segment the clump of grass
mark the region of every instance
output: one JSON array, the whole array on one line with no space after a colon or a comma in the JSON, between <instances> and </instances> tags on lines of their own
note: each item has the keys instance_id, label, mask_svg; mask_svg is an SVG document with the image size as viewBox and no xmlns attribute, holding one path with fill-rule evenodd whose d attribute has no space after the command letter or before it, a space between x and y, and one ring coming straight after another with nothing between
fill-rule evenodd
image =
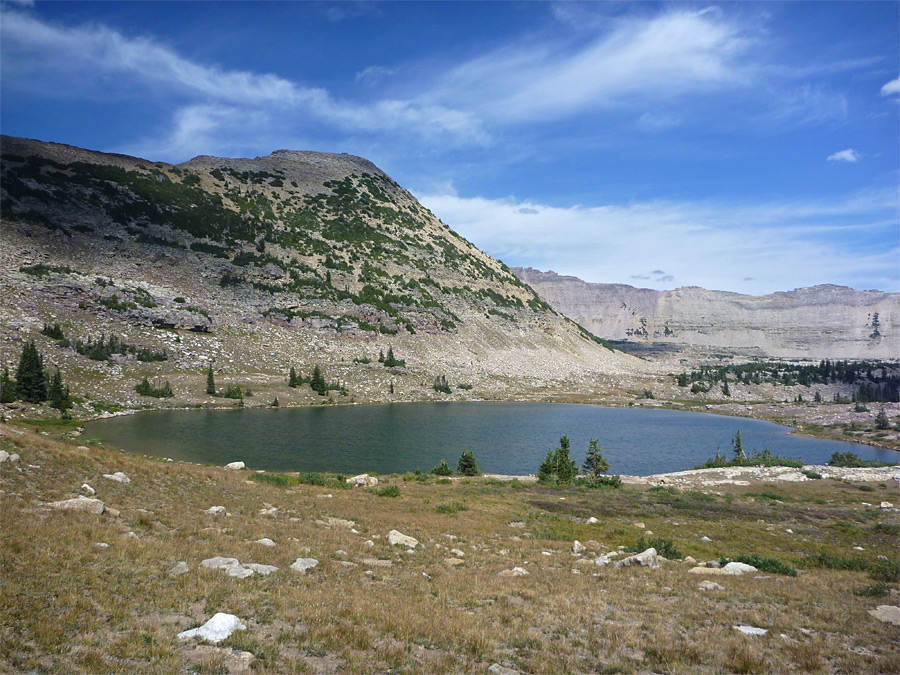
<instances>
[{"instance_id":1,"label":"clump of grass","mask_svg":"<svg viewBox=\"0 0 900 675\"><path fill-rule=\"evenodd\" d=\"M783 502L792 500L789 498L768 490L766 490L758 493L752 492L743 493L745 497L752 497L757 499Z\"/></svg>"},{"instance_id":2,"label":"clump of grass","mask_svg":"<svg viewBox=\"0 0 900 675\"><path fill-rule=\"evenodd\" d=\"M250 479L255 481L272 484L285 487L296 485L301 481L296 477L279 474L261 473L254 473L250 475Z\"/></svg>"},{"instance_id":3,"label":"clump of grass","mask_svg":"<svg viewBox=\"0 0 900 675\"><path fill-rule=\"evenodd\" d=\"M828 466L852 468L879 467L890 466L892 465L876 460L862 460L859 456L854 453L849 452L843 453L835 452L826 463Z\"/></svg>"},{"instance_id":4,"label":"clump of grass","mask_svg":"<svg viewBox=\"0 0 900 675\"><path fill-rule=\"evenodd\" d=\"M443 514L454 514L459 512L468 510L468 506L461 502L456 501L451 503L438 505L435 509L435 512Z\"/></svg>"},{"instance_id":5,"label":"clump of grass","mask_svg":"<svg viewBox=\"0 0 900 675\"><path fill-rule=\"evenodd\" d=\"M811 479L818 480L823 478L822 474L815 471L809 470L803 470L802 472L807 478Z\"/></svg>"},{"instance_id":6,"label":"clump of grass","mask_svg":"<svg viewBox=\"0 0 900 675\"><path fill-rule=\"evenodd\" d=\"M606 487L615 488L620 488L622 485L622 481L619 475L614 475L612 476L607 476L581 477L577 478L574 483L575 485L593 489Z\"/></svg>"},{"instance_id":7,"label":"clump of grass","mask_svg":"<svg viewBox=\"0 0 900 675\"><path fill-rule=\"evenodd\" d=\"M400 490L398 486L394 485L388 485L377 490L376 494L381 497L386 497L395 498L400 496Z\"/></svg>"},{"instance_id":8,"label":"clump of grass","mask_svg":"<svg viewBox=\"0 0 900 675\"><path fill-rule=\"evenodd\" d=\"M889 594L892 587L887 583L883 581L879 581L874 584L855 589L852 591L854 595L869 597L874 597L878 598L883 597Z\"/></svg>"},{"instance_id":9,"label":"clump of grass","mask_svg":"<svg viewBox=\"0 0 900 675\"><path fill-rule=\"evenodd\" d=\"M873 526L873 532L880 534L884 534L896 537L900 536L900 525L896 524L890 524L879 522Z\"/></svg>"},{"instance_id":10,"label":"clump of grass","mask_svg":"<svg viewBox=\"0 0 900 675\"><path fill-rule=\"evenodd\" d=\"M809 560L811 566L833 569L866 572L876 581L891 582L900 581L900 562L884 558L878 558L874 560L867 560L863 558L847 558L822 551L819 555Z\"/></svg>"},{"instance_id":11,"label":"clump of grass","mask_svg":"<svg viewBox=\"0 0 900 675\"><path fill-rule=\"evenodd\" d=\"M787 575L788 576L797 576L798 572L795 568L789 566L774 558L764 558L754 554L752 555L742 555L738 556L737 561L745 564L751 565L761 571Z\"/></svg>"}]
</instances>

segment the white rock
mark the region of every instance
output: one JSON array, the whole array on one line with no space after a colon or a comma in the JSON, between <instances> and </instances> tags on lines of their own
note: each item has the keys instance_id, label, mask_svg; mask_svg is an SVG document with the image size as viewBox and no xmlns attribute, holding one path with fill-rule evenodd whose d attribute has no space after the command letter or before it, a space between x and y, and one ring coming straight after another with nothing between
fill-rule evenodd
<instances>
[{"instance_id":1,"label":"white rock","mask_svg":"<svg viewBox=\"0 0 900 675\"><path fill-rule=\"evenodd\" d=\"M223 569L230 565L240 564L238 559L218 556L211 558L202 560L199 566L204 568L215 569Z\"/></svg>"},{"instance_id":2,"label":"white rock","mask_svg":"<svg viewBox=\"0 0 900 675\"><path fill-rule=\"evenodd\" d=\"M356 486L363 487L372 487L378 484L378 479L367 474L361 474L356 476L346 479L346 483Z\"/></svg>"},{"instance_id":3,"label":"white rock","mask_svg":"<svg viewBox=\"0 0 900 675\"><path fill-rule=\"evenodd\" d=\"M226 515L226 510L224 506L212 506L204 512L214 516Z\"/></svg>"},{"instance_id":4,"label":"white rock","mask_svg":"<svg viewBox=\"0 0 900 675\"><path fill-rule=\"evenodd\" d=\"M712 540L707 536L703 536L702 538L701 536L701 541L706 542L711 542Z\"/></svg>"},{"instance_id":5,"label":"white rock","mask_svg":"<svg viewBox=\"0 0 900 675\"><path fill-rule=\"evenodd\" d=\"M450 553L459 558L463 558L465 556L465 552L457 548L450 549Z\"/></svg>"},{"instance_id":6,"label":"white rock","mask_svg":"<svg viewBox=\"0 0 900 675\"><path fill-rule=\"evenodd\" d=\"M519 671L501 666L499 663L494 663L488 668L488 672L494 675L519 675Z\"/></svg>"},{"instance_id":7,"label":"white rock","mask_svg":"<svg viewBox=\"0 0 900 675\"><path fill-rule=\"evenodd\" d=\"M658 555L656 549L651 547L640 553L624 559L616 563L616 567L630 567L637 566L653 568L659 567Z\"/></svg>"},{"instance_id":8,"label":"white rock","mask_svg":"<svg viewBox=\"0 0 900 675\"><path fill-rule=\"evenodd\" d=\"M704 580L697 586L701 590L724 590L724 587L717 583L708 580Z\"/></svg>"},{"instance_id":9,"label":"white rock","mask_svg":"<svg viewBox=\"0 0 900 675\"><path fill-rule=\"evenodd\" d=\"M885 501L880 502L880 508L883 509L893 509L894 507L893 503Z\"/></svg>"},{"instance_id":10,"label":"white rock","mask_svg":"<svg viewBox=\"0 0 900 675\"><path fill-rule=\"evenodd\" d=\"M883 622L887 622L896 625L900 625L900 607L897 606L881 605L875 609L868 612L873 617Z\"/></svg>"},{"instance_id":11,"label":"white rock","mask_svg":"<svg viewBox=\"0 0 900 675\"><path fill-rule=\"evenodd\" d=\"M169 572L170 575L177 576L185 574L191 570L185 561L179 561Z\"/></svg>"},{"instance_id":12,"label":"white rock","mask_svg":"<svg viewBox=\"0 0 900 675\"><path fill-rule=\"evenodd\" d=\"M234 615L223 613L216 613L213 617L202 626L198 628L182 632L176 636L180 639L188 639L196 637L215 643L217 643L227 638L236 630L246 630L246 626L242 623L240 619Z\"/></svg>"},{"instance_id":13,"label":"white rock","mask_svg":"<svg viewBox=\"0 0 900 675\"><path fill-rule=\"evenodd\" d=\"M273 547L277 545L272 539L268 538L261 538L254 543L269 547Z\"/></svg>"},{"instance_id":14,"label":"white rock","mask_svg":"<svg viewBox=\"0 0 900 675\"><path fill-rule=\"evenodd\" d=\"M418 546L419 544L418 540L410 536L405 535L396 530L391 530L388 534L388 541L390 545L402 545L412 549Z\"/></svg>"},{"instance_id":15,"label":"white rock","mask_svg":"<svg viewBox=\"0 0 900 675\"><path fill-rule=\"evenodd\" d=\"M604 566L608 565L610 561L608 556L605 554L601 554L592 560L595 565L600 566Z\"/></svg>"},{"instance_id":16,"label":"white rock","mask_svg":"<svg viewBox=\"0 0 900 675\"><path fill-rule=\"evenodd\" d=\"M94 495L96 492L89 484L85 483L81 486L82 490L86 492L90 495Z\"/></svg>"},{"instance_id":17,"label":"white rock","mask_svg":"<svg viewBox=\"0 0 900 675\"><path fill-rule=\"evenodd\" d=\"M591 517L587 520L587 524L596 524L600 522L597 518L593 517Z\"/></svg>"},{"instance_id":18,"label":"white rock","mask_svg":"<svg viewBox=\"0 0 900 675\"><path fill-rule=\"evenodd\" d=\"M4 463L8 461L10 457L10 453L6 451L2 450L0 450L0 463Z\"/></svg>"},{"instance_id":19,"label":"white rock","mask_svg":"<svg viewBox=\"0 0 900 675\"><path fill-rule=\"evenodd\" d=\"M109 544L105 542L99 542L95 544L96 547L101 548L109 548Z\"/></svg>"},{"instance_id":20,"label":"white rock","mask_svg":"<svg viewBox=\"0 0 900 675\"><path fill-rule=\"evenodd\" d=\"M96 514L102 514L105 509L104 503L98 499L81 496L76 498L50 503L49 506L55 509L64 510L68 510L83 511Z\"/></svg>"},{"instance_id":21,"label":"white rock","mask_svg":"<svg viewBox=\"0 0 900 675\"><path fill-rule=\"evenodd\" d=\"M498 576L505 577L516 577L528 575L528 571L520 567L514 567L514 568L502 571L498 573Z\"/></svg>"},{"instance_id":22,"label":"white rock","mask_svg":"<svg viewBox=\"0 0 900 675\"><path fill-rule=\"evenodd\" d=\"M572 553L576 554L580 554L584 552L586 548L579 540L575 540L572 546Z\"/></svg>"},{"instance_id":23,"label":"white rock","mask_svg":"<svg viewBox=\"0 0 900 675\"><path fill-rule=\"evenodd\" d=\"M737 625L732 627L733 628L747 635L760 636L767 634L768 630L756 627L745 625Z\"/></svg>"},{"instance_id":24,"label":"white rock","mask_svg":"<svg viewBox=\"0 0 900 675\"><path fill-rule=\"evenodd\" d=\"M243 566L249 569L264 576L277 572L279 568L275 566L253 563L247 563Z\"/></svg>"},{"instance_id":25,"label":"white rock","mask_svg":"<svg viewBox=\"0 0 900 675\"><path fill-rule=\"evenodd\" d=\"M103 477L113 481L125 484L130 483L131 479L127 475L120 471L118 471L112 474L103 474Z\"/></svg>"},{"instance_id":26,"label":"white rock","mask_svg":"<svg viewBox=\"0 0 900 675\"><path fill-rule=\"evenodd\" d=\"M290 565L291 569L301 573L305 574L307 570L314 568L319 564L318 560L311 558L297 558L294 563Z\"/></svg>"},{"instance_id":27,"label":"white rock","mask_svg":"<svg viewBox=\"0 0 900 675\"><path fill-rule=\"evenodd\" d=\"M749 573L759 571L754 566L743 563L737 562L728 562L724 567L725 571L732 572L739 574Z\"/></svg>"},{"instance_id":28,"label":"white rock","mask_svg":"<svg viewBox=\"0 0 900 675\"><path fill-rule=\"evenodd\" d=\"M235 461L237 462L232 462L225 465L224 469L235 470L241 470L245 468L245 463L242 461Z\"/></svg>"},{"instance_id":29,"label":"white rock","mask_svg":"<svg viewBox=\"0 0 900 675\"><path fill-rule=\"evenodd\" d=\"M865 549L863 547L859 546L854 546L853 549L859 551L864 551Z\"/></svg>"},{"instance_id":30,"label":"white rock","mask_svg":"<svg viewBox=\"0 0 900 675\"><path fill-rule=\"evenodd\" d=\"M370 548L374 547L375 543L371 540L366 540L364 543L365 546L369 548Z\"/></svg>"},{"instance_id":31,"label":"white rock","mask_svg":"<svg viewBox=\"0 0 900 675\"><path fill-rule=\"evenodd\" d=\"M270 507L264 508L259 510L259 515L264 516L276 516L278 510L277 507Z\"/></svg>"}]
</instances>

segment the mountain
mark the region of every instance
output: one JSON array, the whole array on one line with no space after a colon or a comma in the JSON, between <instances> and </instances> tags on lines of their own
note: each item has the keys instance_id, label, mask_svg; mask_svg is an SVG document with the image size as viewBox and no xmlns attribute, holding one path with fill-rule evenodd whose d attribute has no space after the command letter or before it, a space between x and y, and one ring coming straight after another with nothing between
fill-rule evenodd
<instances>
[{"instance_id":1,"label":"mountain","mask_svg":"<svg viewBox=\"0 0 900 675\"><path fill-rule=\"evenodd\" d=\"M900 294L870 290L862 291L842 286L822 285L762 296L754 296L689 287L668 291L635 288L627 285L589 283L575 277L527 268L512 268L513 272L559 311L597 335L610 340L626 340L632 343L653 343L674 346L692 346L768 356L844 359L888 359L900 356Z\"/></svg>"},{"instance_id":2,"label":"mountain","mask_svg":"<svg viewBox=\"0 0 900 675\"><path fill-rule=\"evenodd\" d=\"M4 288L1 301L3 363L14 362L24 340L36 337L44 355L97 397L155 404L133 395L133 380L143 375L171 378L177 401L200 402L196 384L212 361L222 377L244 377L243 384L275 393L292 365L304 373L321 363L327 377L343 384L353 400L393 400L439 396L431 387L435 377L445 375L458 394L457 384L472 385L472 397L499 397L544 388L573 377L624 376L642 367L636 359L614 351L558 313L507 268L452 231L374 164L357 156L283 150L253 160L201 156L177 165L3 136L0 198L3 222L0 267ZM74 348L76 341L96 341L112 333L136 348L97 363ZM387 370L375 358L390 347L408 365ZM165 361L149 362L134 358L138 348L167 354ZM63 340L40 335L43 324L61 322ZM297 398L293 389L278 394Z\"/></svg>"}]
</instances>

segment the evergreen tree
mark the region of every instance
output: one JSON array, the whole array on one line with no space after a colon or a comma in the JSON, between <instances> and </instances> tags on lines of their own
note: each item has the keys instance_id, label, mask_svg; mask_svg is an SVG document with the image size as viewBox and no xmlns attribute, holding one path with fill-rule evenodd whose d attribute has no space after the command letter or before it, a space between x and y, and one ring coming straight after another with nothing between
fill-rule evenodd
<instances>
[{"instance_id":1,"label":"evergreen tree","mask_svg":"<svg viewBox=\"0 0 900 675\"><path fill-rule=\"evenodd\" d=\"M10 378L8 368L4 367L2 375L0 375L0 403L10 403L16 401L16 386L14 381Z\"/></svg>"},{"instance_id":2,"label":"evergreen tree","mask_svg":"<svg viewBox=\"0 0 900 675\"><path fill-rule=\"evenodd\" d=\"M537 475L538 481L543 483L568 484L573 482L577 474L577 468L575 462L569 457L569 439L564 435L560 440L560 447L554 450L550 450L538 470Z\"/></svg>"},{"instance_id":3,"label":"evergreen tree","mask_svg":"<svg viewBox=\"0 0 900 675\"><path fill-rule=\"evenodd\" d=\"M727 378L727 374L723 373L722 386L722 392L724 396L729 396L730 398L731 394Z\"/></svg>"},{"instance_id":4,"label":"evergreen tree","mask_svg":"<svg viewBox=\"0 0 900 675\"><path fill-rule=\"evenodd\" d=\"M290 367L288 386L292 388L296 388L299 384L295 369L293 366Z\"/></svg>"},{"instance_id":5,"label":"evergreen tree","mask_svg":"<svg viewBox=\"0 0 900 675\"><path fill-rule=\"evenodd\" d=\"M379 350L379 355L378 360L380 363L384 363L385 361L385 357L383 351L384 350Z\"/></svg>"},{"instance_id":6,"label":"evergreen tree","mask_svg":"<svg viewBox=\"0 0 900 675\"><path fill-rule=\"evenodd\" d=\"M442 459L437 466L434 467L430 472L431 474L441 476L447 476L452 475L453 471L446 461Z\"/></svg>"},{"instance_id":7,"label":"evergreen tree","mask_svg":"<svg viewBox=\"0 0 900 675\"><path fill-rule=\"evenodd\" d=\"M471 450L463 450L458 461L457 471L460 475L471 476L477 476L481 474L477 466L474 454Z\"/></svg>"},{"instance_id":8,"label":"evergreen tree","mask_svg":"<svg viewBox=\"0 0 900 675\"><path fill-rule=\"evenodd\" d=\"M886 411L884 407L882 407L877 414L875 418L875 428L879 430L889 430L891 427L889 418Z\"/></svg>"},{"instance_id":9,"label":"evergreen tree","mask_svg":"<svg viewBox=\"0 0 900 675\"><path fill-rule=\"evenodd\" d=\"M325 396L328 388L324 377L318 364L314 368L310 381L310 385L313 390L321 396Z\"/></svg>"},{"instance_id":10,"label":"evergreen tree","mask_svg":"<svg viewBox=\"0 0 900 675\"><path fill-rule=\"evenodd\" d=\"M18 398L31 403L41 403L47 399L47 390L46 375L43 368L43 359L32 340L23 349L16 373L16 387Z\"/></svg>"},{"instance_id":11,"label":"evergreen tree","mask_svg":"<svg viewBox=\"0 0 900 675\"><path fill-rule=\"evenodd\" d=\"M603 456L601 451L598 447L598 441L595 439L591 439L588 447L586 459L583 466L584 472L591 477L597 477L609 470L609 465Z\"/></svg>"},{"instance_id":12,"label":"evergreen tree","mask_svg":"<svg viewBox=\"0 0 900 675\"><path fill-rule=\"evenodd\" d=\"M279 401L277 397L277 395L272 402L271 405L271 407L279 407Z\"/></svg>"},{"instance_id":13,"label":"evergreen tree","mask_svg":"<svg viewBox=\"0 0 900 675\"><path fill-rule=\"evenodd\" d=\"M395 393L394 388L394 384L392 380L390 383L390 388L389 390L392 395Z\"/></svg>"},{"instance_id":14,"label":"evergreen tree","mask_svg":"<svg viewBox=\"0 0 900 675\"><path fill-rule=\"evenodd\" d=\"M822 401L822 397L820 392L816 391L814 398L814 402L819 403L823 402Z\"/></svg>"},{"instance_id":15,"label":"evergreen tree","mask_svg":"<svg viewBox=\"0 0 900 675\"><path fill-rule=\"evenodd\" d=\"M216 388L215 383L212 363L210 363L207 373L206 393L210 395L216 395Z\"/></svg>"},{"instance_id":16,"label":"evergreen tree","mask_svg":"<svg viewBox=\"0 0 900 675\"><path fill-rule=\"evenodd\" d=\"M49 401L50 406L59 410L64 414L72 405L69 394L69 389L63 383L59 368L57 368L55 373L51 378L47 396Z\"/></svg>"},{"instance_id":17,"label":"evergreen tree","mask_svg":"<svg viewBox=\"0 0 900 675\"><path fill-rule=\"evenodd\" d=\"M735 435L732 441L732 445L734 450L736 461L742 461L746 459L746 456L743 450L741 438L739 429Z\"/></svg>"}]
</instances>

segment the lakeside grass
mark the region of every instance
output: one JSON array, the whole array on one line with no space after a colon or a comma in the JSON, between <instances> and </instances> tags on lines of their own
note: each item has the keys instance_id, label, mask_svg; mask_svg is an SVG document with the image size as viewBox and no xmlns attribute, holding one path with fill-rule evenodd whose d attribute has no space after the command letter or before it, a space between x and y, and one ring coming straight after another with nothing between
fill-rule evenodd
<instances>
[{"instance_id":1,"label":"lakeside grass","mask_svg":"<svg viewBox=\"0 0 900 675\"><path fill-rule=\"evenodd\" d=\"M342 488L329 476L310 481L137 457L101 446L62 440L3 424L2 449L23 455L20 463L0 465L0 637L0 670L13 672L102 673L240 672L239 651L253 653L252 672L484 672L492 662L534 673L900 672L900 651L895 628L867 615L877 604L898 604L897 579L876 579L870 572L881 554L896 563L898 514L877 509L880 500L899 502L896 485L822 480L794 483L715 486L718 493L657 488L558 488L482 479L405 481L402 476L381 477L377 489ZM681 553L703 561L750 556L773 559L800 570L797 578L770 573L737 577L711 577L726 590L702 592L689 563L667 562L658 570L586 566L569 552L575 538L599 552L637 545L641 537L670 539ZM237 614L249 628L215 647L175 639L176 633L201 624L220 611ZM274 575L236 579L197 567L200 560L219 555L280 567ZM86 481L118 516L51 511L41 504L76 496ZM392 528L417 538L425 547L412 554L387 545L386 535ZM300 556L316 557L321 565L302 576L287 569ZM732 628L741 623L770 629L765 637L746 637ZM528 576L502 579L496 573L518 565L530 571ZM191 573L173 578L167 572L179 560L187 561ZM133 481L123 486L101 476L123 470ZM448 567L452 547L465 551L462 566ZM216 518L202 511L223 504L230 515ZM386 500L377 491L395 486L400 495ZM263 536L278 542L272 549L254 542ZM332 518L353 521L355 532ZM274 517L258 513L275 506Z\"/></svg>"}]
</instances>

